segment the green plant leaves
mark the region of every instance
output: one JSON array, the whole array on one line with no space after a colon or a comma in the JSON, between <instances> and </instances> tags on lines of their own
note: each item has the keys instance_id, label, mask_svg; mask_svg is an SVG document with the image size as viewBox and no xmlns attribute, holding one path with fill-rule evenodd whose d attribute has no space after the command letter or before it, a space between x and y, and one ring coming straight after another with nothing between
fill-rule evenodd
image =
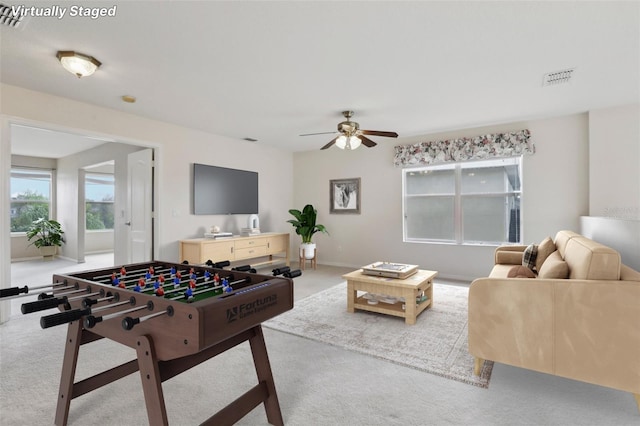
<instances>
[{"instance_id":1,"label":"green plant leaves","mask_svg":"<svg viewBox=\"0 0 640 426\"><path fill-rule=\"evenodd\" d=\"M45 246L61 246L65 241L63 237L64 232L60 223L51 219L40 218L32 222L26 234L28 241L37 238L30 243L38 248Z\"/></svg>"},{"instance_id":2,"label":"green plant leaves","mask_svg":"<svg viewBox=\"0 0 640 426\"><path fill-rule=\"evenodd\" d=\"M306 204L302 211L295 209L290 209L288 212L296 218L294 219L286 221L293 225L297 234L301 236L303 243L310 243L314 234L318 232L329 234L324 225L316 224L317 210L310 204Z\"/></svg>"}]
</instances>

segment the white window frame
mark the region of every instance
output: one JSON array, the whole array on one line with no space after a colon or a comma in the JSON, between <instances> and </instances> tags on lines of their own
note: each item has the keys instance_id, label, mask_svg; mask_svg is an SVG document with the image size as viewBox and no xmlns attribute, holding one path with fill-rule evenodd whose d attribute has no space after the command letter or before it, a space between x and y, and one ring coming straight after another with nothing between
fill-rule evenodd
<instances>
[{"instance_id":1,"label":"white window frame","mask_svg":"<svg viewBox=\"0 0 640 426\"><path fill-rule=\"evenodd\" d=\"M437 243L463 245L485 245L518 244L522 243L522 202L524 193L522 179L522 156L516 157L474 161L469 161L462 163L450 163L414 168L403 169L402 178L402 189L403 199L402 204L403 226L403 241L419 243ZM495 197L497 196L516 196L520 203L520 212L518 234L518 241L513 242L505 241L476 241L464 240L463 224L464 220L462 209L464 197ZM453 197L454 203L454 239L421 238L408 236L407 231L408 219L406 209L406 201L412 197ZM514 165L518 166L520 185L520 191L510 191L463 194L461 192L462 173L465 168L495 167L498 163ZM454 170L455 176L455 189L453 193L424 194L407 194L407 175L410 173L431 171L435 170Z\"/></svg>"},{"instance_id":2,"label":"white window frame","mask_svg":"<svg viewBox=\"0 0 640 426\"><path fill-rule=\"evenodd\" d=\"M41 172L49 173L50 178L49 195L49 219L57 220L56 219L56 170L52 169L35 167L21 166L11 166L10 173L13 173L14 171L27 172L33 171L43 173ZM11 231L11 236L17 236L26 235L26 231L16 231L18 232ZM15 200L10 200L10 205ZM11 211L9 214L11 218ZM10 181L8 185L11 185ZM11 187L10 190L11 193Z\"/></svg>"}]
</instances>

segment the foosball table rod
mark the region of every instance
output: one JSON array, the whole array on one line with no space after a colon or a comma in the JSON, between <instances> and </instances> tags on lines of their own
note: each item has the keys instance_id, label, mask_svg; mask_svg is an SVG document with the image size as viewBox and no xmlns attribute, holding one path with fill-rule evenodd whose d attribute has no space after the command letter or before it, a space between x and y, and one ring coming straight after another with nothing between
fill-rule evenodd
<instances>
[{"instance_id":1,"label":"foosball table rod","mask_svg":"<svg viewBox=\"0 0 640 426\"><path fill-rule=\"evenodd\" d=\"M166 310L151 314L141 317L135 318L129 317L125 317L122 322L123 329L127 330L131 330L135 325L140 323L157 317L163 315L173 316L174 310L172 306L168 306Z\"/></svg>"},{"instance_id":2,"label":"foosball table rod","mask_svg":"<svg viewBox=\"0 0 640 426\"><path fill-rule=\"evenodd\" d=\"M142 268L126 271L126 269L120 271L120 277L135 277L144 276L148 271L149 273L149 268ZM113 272L109 274L96 275L91 278L95 281L101 281L99 280L111 278L114 273L117 274L117 272ZM154 268L154 273L156 274L163 273L167 273L171 268Z\"/></svg>"},{"instance_id":3,"label":"foosball table rod","mask_svg":"<svg viewBox=\"0 0 640 426\"><path fill-rule=\"evenodd\" d=\"M51 327L68 323L75 321L92 314L92 308L87 308L85 309L77 309L58 313L42 317L40 321L41 328L45 329ZM153 302L149 301L147 304L99 317L94 318L94 324L106 320L129 313L144 309L153 310ZM129 302L119 302L122 304L131 303Z\"/></svg>"},{"instance_id":4,"label":"foosball table rod","mask_svg":"<svg viewBox=\"0 0 640 426\"><path fill-rule=\"evenodd\" d=\"M26 314L57 307L63 304L67 304L71 301L95 295L103 295L104 290L100 290L99 292L90 293L90 288L88 287L85 289L78 290L52 295L45 295L46 297L38 301L23 303L21 306L21 313ZM76 293L89 293L73 297L69 297L67 296Z\"/></svg>"},{"instance_id":5,"label":"foosball table rod","mask_svg":"<svg viewBox=\"0 0 640 426\"><path fill-rule=\"evenodd\" d=\"M64 282L59 282L50 284L35 286L30 287L25 285L24 287L13 287L4 289L0 289L0 299L9 298L21 297L32 296L31 292L35 290L43 289L48 288L52 288L58 286L63 286L58 288L53 288L56 290L69 289L74 288L78 289L78 286L66 286Z\"/></svg>"}]
</instances>

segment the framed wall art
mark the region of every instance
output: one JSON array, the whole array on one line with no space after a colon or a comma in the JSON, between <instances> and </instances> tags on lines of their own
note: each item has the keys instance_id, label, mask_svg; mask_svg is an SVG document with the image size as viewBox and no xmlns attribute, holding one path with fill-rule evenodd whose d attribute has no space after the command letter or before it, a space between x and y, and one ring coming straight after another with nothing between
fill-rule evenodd
<instances>
[{"instance_id":1,"label":"framed wall art","mask_svg":"<svg viewBox=\"0 0 640 426\"><path fill-rule=\"evenodd\" d=\"M340 179L330 180L330 214L360 214L361 192L361 178L350 178L346 179Z\"/></svg>"}]
</instances>

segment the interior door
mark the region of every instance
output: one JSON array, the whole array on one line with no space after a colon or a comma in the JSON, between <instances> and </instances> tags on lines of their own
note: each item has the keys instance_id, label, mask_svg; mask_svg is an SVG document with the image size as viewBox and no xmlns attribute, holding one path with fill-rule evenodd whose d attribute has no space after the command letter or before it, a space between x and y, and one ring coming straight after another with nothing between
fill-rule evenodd
<instances>
[{"instance_id":1,"label":"interior door","mask_svg":"<svg viewBox=\"0 0 640 426\"><path fill-rule=\"evenodd\" d=\"M153 246L153 161L153 149L147 149L128 154L128 208L129 220L125 223L129 226L128 251L128 263L146 262L152 260Z\"/></svg>"}]
</instances>

